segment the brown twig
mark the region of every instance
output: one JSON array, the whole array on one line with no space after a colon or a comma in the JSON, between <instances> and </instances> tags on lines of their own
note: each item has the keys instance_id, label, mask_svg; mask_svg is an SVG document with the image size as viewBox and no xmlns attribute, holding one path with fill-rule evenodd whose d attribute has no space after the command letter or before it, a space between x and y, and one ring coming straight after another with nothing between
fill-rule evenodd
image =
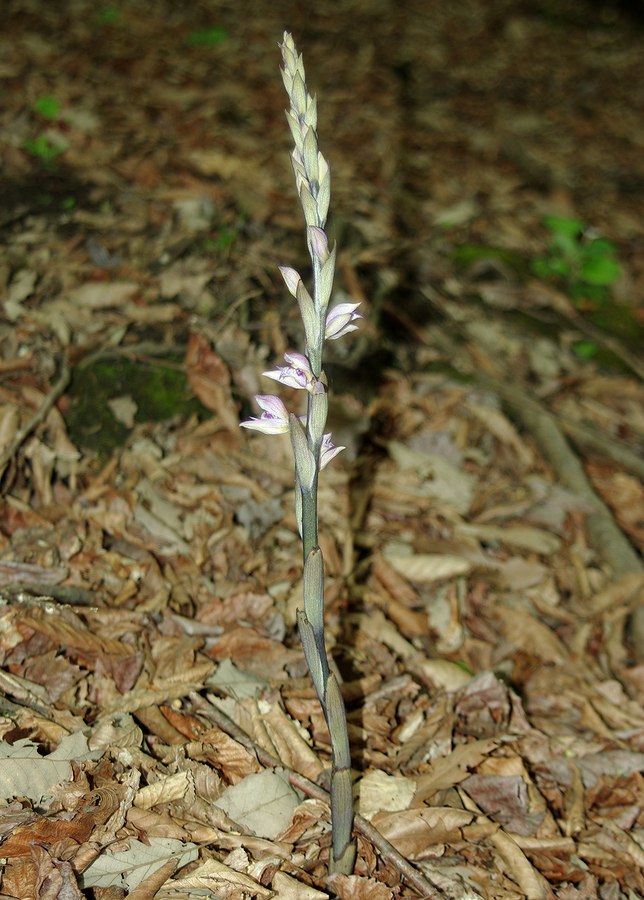
<instances>
[{"instance_id":1,"label":"brown twig","mask_svg":"<svg viewBox=\"0 0 644 900\"><path fill-rule=\"evenodd\" d=\"M26 439L46 417L69 383L70 377L70 371L66 358L64 358L62 364L60 375L51 390L45 397L37 410L34 414L17 433L13 441L0 455L0 474L4 469L7 463L12 459Z\"/></svg>"},{"instance_id":2,"label":"brown twig","mask_svg":"<svg viewBox=\"0 0 644 900\"><path fill-rule=\"evenodd\" d=\"M381 857L397 869L401 876L418 894L424 900L458 900L467 896L474 897L473 893L465 891L460 884L441 875L432 876L437 884L433 884L407 860L362 816L355 815L355 830L377 849ZM189 696L195 710L206 718L213 722L223 731L256 756L259 762L267 768L280 767L285 771L291 785L310 797L329 804L330 796L328 792L304 776L288 767L280 760L262 748L242 729L217 707L203 699L199 694L192 692Z\"/></svg>"}]
</instances>

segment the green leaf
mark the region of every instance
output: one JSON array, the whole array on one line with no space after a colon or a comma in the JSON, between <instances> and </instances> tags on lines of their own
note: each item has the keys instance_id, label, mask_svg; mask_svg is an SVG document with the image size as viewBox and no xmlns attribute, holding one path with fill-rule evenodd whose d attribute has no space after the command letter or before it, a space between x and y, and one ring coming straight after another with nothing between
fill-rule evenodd
<instances>
[{"instance_id":1,"label":"green leaf","mask_svg":"<svg viewBox=\"0 0 644 900\"><path fill-rule=\"evenodd\" d=\"M54 97L50 95L43 95L35 100L33 104L33 110L44 118L50 120L54 120L58 118L60 113L60 102Z\"/></svg>"},{"instance_id":2,"label":"green leaf","mask_svg":"<svg viewBox=\"0 0 644 900\"><path fill-rule=\"evenodd\" d=\"M39 135L36 139L25 141L23 147L28 152L42 161L48 163L52 161L63 152L63 148L53 143L45 135Z\"/></svg>"},{"instance_id":3,"label":"green leaf","mask_svg":"<svg viewBox=\"0 0 644 900\"><path fill-rule=\"evenodd\" d=\"M543 220L544 225L552 232L553 236L556 235L569 239L575 239L584 232L584 223L580 220L567 217L551 216L546 216Z\"/></svg>"},{"instance_id":4,"label":"green leaf","mask_svg":"<svg viewBox=\"0 0 644 900\"><path fill-rule=\"evenodd\" d=\"M608 286L614 283L620 275L620 266L612 257L604 256L599 256L586 259L581 268L579 274L579 279L587 284L599 286Z\"/></svg>"}]
</instances>

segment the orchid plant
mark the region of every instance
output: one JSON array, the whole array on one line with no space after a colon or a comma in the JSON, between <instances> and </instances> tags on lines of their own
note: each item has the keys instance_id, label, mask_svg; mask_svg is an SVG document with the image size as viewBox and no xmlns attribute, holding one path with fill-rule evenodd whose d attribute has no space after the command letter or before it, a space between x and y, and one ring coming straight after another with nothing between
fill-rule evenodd
<instances>
[{"instance_id":1,"label":"orchid plant","mask_svg":"<svg viewBox=\"0 0 644 900\"><path fill-rule=\"evenodd\" d=\"M298 302L304 329L305 352L290 351L285 354L285 365L262 374L284 385L305 391L307 398L306 415L298 416L288 410L278 396L258 395L255 399L262 412L260 416L241 423L242 427L270 434L290 434L295 466L295 512L303 547L303 610L298 610L297 621L306 661L329 728L332 751L331 796L332 840L329 871L350 875L355 861L355 845L352 840L353 810L349 743L345 708L336 676L330 669L324 635L324 561L318 542L318 474L345 447L333 445L330 432L325 432L328 408L327 382L322 367L324 340L336 340L355 330L360 316L357 303L340 303L329 309L335 268L336 248L330 248L325 228L330 199L330 175L328 163L318 149L316 99L309 94L301 55L297 54L292 36L285 32L281 48L283 63L282 75L289 101L287 118L295 145L291 159L306 226L307 242L313 273L313 291L309 293L299 273L291 267L279 267L288 291Z\"/></svg>"}]
</instances>

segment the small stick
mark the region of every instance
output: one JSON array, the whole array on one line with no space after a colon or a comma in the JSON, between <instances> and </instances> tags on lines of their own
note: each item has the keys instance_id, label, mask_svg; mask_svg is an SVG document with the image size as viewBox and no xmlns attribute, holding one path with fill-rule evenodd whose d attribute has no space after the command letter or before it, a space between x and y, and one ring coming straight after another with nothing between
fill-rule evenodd
<instances>
[{"instance_id":1,"label":"small stick","mask_svg":"<svg viewBox=\"0 0 644 900\"><path fill-rule=\"evenodd\" d=\"M0 455L0 474L6 465L17 453L25 440L46 417L54 404L68 385L71 375L66 358L63 360L60 376L49 393L44 399L36 412L18 432L12 443Z\"/></svg>"},{"instance_id":2,"label":"small stick","mask_svg":"<svg viewBox=\"0 0 644 900\"><path fill-rule=\"evenodd\" d=\"M285 772L290 784L310 797L330 805L330 794L324 789L296 771L291 769L280 760L261 747L227 715L195 692L190 692L189 697L195 710L214 723L223 731L253 754L264 767L269 768L281 767ZM435 887L378 832L376 828L360 815L355 815L355 829L377 849L382 859L397 869L401 876L418 894L424 900L442 900L446 897L455 898L465 896L459 885L450 882L451 889L445 890L446 885L441 884L441 888ZM441 882L448 880L441 877Z\"/></svg>"}]
</instances>

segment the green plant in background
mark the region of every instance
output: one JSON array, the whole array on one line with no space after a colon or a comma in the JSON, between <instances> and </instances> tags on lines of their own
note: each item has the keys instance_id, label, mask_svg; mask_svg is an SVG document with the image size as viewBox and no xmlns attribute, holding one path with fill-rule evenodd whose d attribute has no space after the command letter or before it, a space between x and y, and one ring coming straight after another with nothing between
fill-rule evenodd
<instances>
[{"instance_id":1,"label":"green plant in background","mask_svg":"<svg viewBox=\"0 0 644 900\"><path fill-rule=\"evenodd\" d=\"M50 95L42 95L34 101L32 107L35 112L45 119L53 121L59 119L61 107L58 99Z\"/></svg>"},{"instance_id":2,"label":"green plant in background","mask_svg":"<svg viewBox=\"0 0 644 900\"><path fill-rule=\"evenodd\" d=\"M290 104L287 116L295 146L291 156L297 188L306 224L307 243L313 271L313 296L308 292L299 273L290 267L279 267L287 288L298 303L304 327L305 353L293 351L284 354L287 365L263 374L290 387L305 390L307 398L307 414L301 417L289 412L277 396L260 395L255 398L262 411L261 416L241 423L243 427L271 434L290 433L295 465L295 512L303 547L303 609L297 612L298 626L306 660L329 729L332 751L331 796L332 840L329 871L349 875L353 870L356 851L352 838L353 812L350 752L345 708L336 676L331 670L326 650L324 626L324 562L318 539L318 474L343 448L332 445L330 433L325 433L328 402L322 359L325 340L335 340L356 329L358 303L340 303L328 310L334 276L336 251L329 248L325 227L330 198L330 174L328 164L318 149L316 100L308 93L302 59L297 53L291 34L285 33L281 47L283 62L282 76Z\"/></svg>"},{"instance_id":3,"label":"green plant in background","mask_svg":"<svg viewBox=\"0 0 644 900\"><path fill-rule=\"evenodd\" d=\"M99 26L107 26L116 24L120 15L118 8L112 5L107 5L100 10L97 16L97 22Z\"/></svg>"},{"instance_id":4,"label":"green plant in background","mask_svg":"<svg viewBox=\"0 0 644 900\"><path fill-rule=\"evenodd\" d=\"M33 138L24 141L22 148L46 165L50 165L64 150L64 146L54 140L47 133L42 133ZM56 122L60 117L61 108L60 103L56 98L50 95L42 95L33 102L32 109L39 117L49 122Z\"/></svg>"},{"instance_id":5,"label":"green plant in background","mask_svg":"<svg viewBox=\"0 0 644 900\"><path fill-rule=\"evenodd\" d=\"M610 287L620 275L620 267L616 258L616 249L613 243L606 239L592 234L580 220L566 217L549 216L544 219L544 223L551 233L551 241L546 256L533 260L532 271L537 277L548 279L555 278L563 281L571 298L578 304L601 305L607 301Z\"/></svg>"},{"instance_id":6,"label":"green plant in background","mask_svg":"<svg viewBox=\"0 0 644 900\"><path fill-rule=\"evenodd\" d=\"M228 32L222 27L213 26L192 31L188 36L188 44L192 46L202 46L213 47L218 46L225 42L228 38Z\"/></svg>"},{"instance_id":7,"label":"green plant in background","mask_svg":"<svg viewBox=\"0 0 644 900\"><path fill-rule=\"evenodd\" d=\"M23 144L23 148L32 155L47 165L51 164L65 149L51 140L45 135L40 135L34 139L28 139Z\"/></svg>"},{"instance_id":8,"label":"green plant in background","mask_svg":"<svg viewBox=\"0 0 644 900\"><path fill-rule=\"evenodd\" d=\"M230 249L237 240L241 232L241 225L227 226L229 225L222 225L219 230L214 244L217 251L222 252Z\"/></svg>"}]
</instances>

